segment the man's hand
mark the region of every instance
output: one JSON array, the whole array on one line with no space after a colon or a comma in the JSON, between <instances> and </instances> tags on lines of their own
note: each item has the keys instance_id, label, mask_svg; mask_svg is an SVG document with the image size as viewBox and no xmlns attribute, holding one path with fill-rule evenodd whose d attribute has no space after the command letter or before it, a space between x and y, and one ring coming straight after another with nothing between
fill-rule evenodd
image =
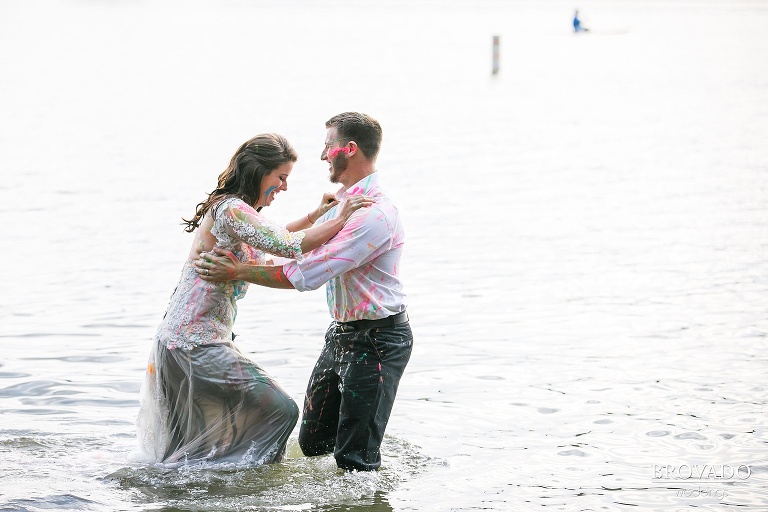
<instances>
[{"instance_id":1,"label":"man's hand","mask_svg":"<svg viewBox=\"0 0 768 512\"><path fill-rule=\"evenodd\" d=\"M194 269L199 277L207 281L216 282L232 281L238 279L238 271L242 264L231 251L225 250L214 246L212 252L205 252L201 253L200 258L194 262Z\"/></svg>"}]
</instances>

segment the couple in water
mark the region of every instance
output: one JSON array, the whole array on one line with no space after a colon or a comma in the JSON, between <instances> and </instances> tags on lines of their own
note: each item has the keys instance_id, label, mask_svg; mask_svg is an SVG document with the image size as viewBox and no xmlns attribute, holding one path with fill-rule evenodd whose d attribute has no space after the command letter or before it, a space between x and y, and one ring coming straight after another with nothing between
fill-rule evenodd
<instances>
[{"instance_id":1,"label":"couple in water","mask_svg":"<svg viewBox=\"0 0 768 512\"><path fill-rule=\"evenodd\" d=\"M300 415L297 405L263 368L243 355L234 342L232 331L238 300L245 295L249 283L299 291L314 290L326 283L328 306L333 319L325 335L325 342L307 385L298 443L306 456L333 453L339 467L348 470L375 471L381 464L380 448L399 382L410 356L413 339L398 273L404 238L398 212L380 186L375 164L382 138L380 123L365 114L348 112L330 118L321 159L328 162L331 182L343 185L335 195L325 194L318 208L283 228L260 214L286 186L297 155L286 139L276 134L259 135L246 142L235 153L215 188L185 223L187 232L197 232L180 278L155 337L148 363L137 424L139 443L144 461L171 464L206 461L251 465L275 462L283 459L287 441ZM291 259L284 265L267 265L267 254Z\"/></svg>"}]
</instances>

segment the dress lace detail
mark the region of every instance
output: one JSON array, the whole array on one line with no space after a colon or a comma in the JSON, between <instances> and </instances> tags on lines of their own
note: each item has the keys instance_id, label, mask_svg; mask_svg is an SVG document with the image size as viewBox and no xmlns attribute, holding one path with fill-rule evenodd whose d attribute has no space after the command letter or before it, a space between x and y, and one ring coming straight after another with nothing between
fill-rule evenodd
<instances>
[{"instance_id":1,"label":"dress lace detail","mask_svg":"<svg viewBox=\"0 0 768 512\"><path fill-rule=\"evenodd\" d=\"M157 338L163 341L170 350L177 347L187 349L206 344L231 341L232 329L237 313L236 301L243 297L249 284L241 280L222 283L210 283L199 278L194 269L192 260L188 260L183 267L180 279L171 297L167 311L156 333ZM264 253L290 258L301 259L301 242L304 236L303 232L290 232L265 218L254 209L238 198L228 198L212 208L210 213L215 216L211 232L217 240L216 246L232 251L242 263L263 264L265 260Z\"/></svg>"},{"instance_id":2,"label":"dress lace detail","mask_svg":"<svg viewBox=\"0 0 768 512\"><path fill-rule=\"evenodd\" d=\"M243 242L264 252L278 256L294 259L301 260L302 254L300 245L306 233L302 232L291 232L267 219L240 199L236 198L228 198L215 207L217 211L212 233L218 240L218 246L232 250L234 243Z\"/></svg>"}]
</instances>

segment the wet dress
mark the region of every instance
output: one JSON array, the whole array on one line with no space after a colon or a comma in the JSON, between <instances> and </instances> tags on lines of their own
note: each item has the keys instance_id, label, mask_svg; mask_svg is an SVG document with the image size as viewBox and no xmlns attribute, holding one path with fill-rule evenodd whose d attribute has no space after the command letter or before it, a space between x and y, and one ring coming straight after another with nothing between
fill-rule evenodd
<instances>
[{"instance_id":1,"label":"wet dress","mask_svg":"<svg viewBox=\"0 0 768 512\"><path fill-rule=\"evenodd\" d=\"M214 283L201 280L194 270L193 260L187 260L165 315L156 333L141 393L141 405L137 421L140 461L161 463L180 463L202 461L226 462L241 465L255 465L278 461L283 457L287 440L298 419L298 409L295 403L261 367L244 356L233 342L232 328L237 312L236 301L245 295L247 283L240 281ZM227 198L211 209L214 220L211 232L217 240L216 246L231 250L241 262L261 264L265 261L264 253L301 260L302 231L293 233L269 221L239 198Z\"/></svg>"}]
</instances>

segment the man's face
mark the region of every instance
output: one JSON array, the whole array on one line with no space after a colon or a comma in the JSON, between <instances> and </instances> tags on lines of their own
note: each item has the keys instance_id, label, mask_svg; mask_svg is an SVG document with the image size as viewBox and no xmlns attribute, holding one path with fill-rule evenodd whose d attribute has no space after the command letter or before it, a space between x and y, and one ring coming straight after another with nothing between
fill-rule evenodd
<instances>
[{"instance_id":1,"label":"man's face","mask_svg":"<svg viewBox=\"0 0 768 512\"><path fill-rule=\"evenodd\" d=\"M338 137L338 130L334 127L330 127L327 131L324 150L321 155L321 160L327 161L329 165L329 178L332 183L339 183L341 176L348 166L348 159L347 155L348 149L345 144L347 141Z\"/></svg>"}]
</instances>

